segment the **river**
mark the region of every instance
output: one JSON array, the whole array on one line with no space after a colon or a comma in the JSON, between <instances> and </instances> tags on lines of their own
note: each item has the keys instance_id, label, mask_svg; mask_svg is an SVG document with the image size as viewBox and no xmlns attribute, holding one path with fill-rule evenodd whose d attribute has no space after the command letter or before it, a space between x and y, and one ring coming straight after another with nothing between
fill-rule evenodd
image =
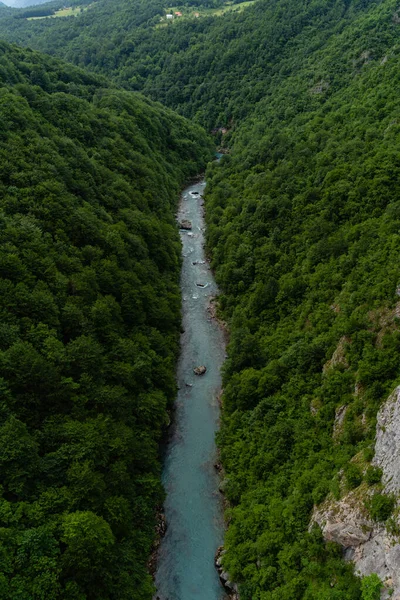
<instances>
[{"instance_id":1,"label":"river","mask_svg":"<svg viewBox=\"0 0 400 600\"><path fill-rule=\"evenodd\" d=\"M226 598L214 565L214 557L217 547L222 544L224 529L222 502L218 488L219 480L214 465L217 459L215 441L215 434L218 427L219 411L218 397L221 389L221 378L220 371L225 355L225 343L224 334L217 322L211 318L208 309L210 300L218 291L204 252L204 223L202 195L206 183L202 181L186 188L182 194L178 218L179 222L185 219L192 223L192 231L181 231L183 262L181 277L181 288L183 308L183 333L181 337L181 353L177 373L179 390L176 402L176 410L164 462L163 481L167 496L164 508L167 522L167 532L161 543L159 550L156 576L157 596L161 600L219 600ZM204 364L208 370L201 376L194 375L193 368Z\"/></svg>"}]
</instances>

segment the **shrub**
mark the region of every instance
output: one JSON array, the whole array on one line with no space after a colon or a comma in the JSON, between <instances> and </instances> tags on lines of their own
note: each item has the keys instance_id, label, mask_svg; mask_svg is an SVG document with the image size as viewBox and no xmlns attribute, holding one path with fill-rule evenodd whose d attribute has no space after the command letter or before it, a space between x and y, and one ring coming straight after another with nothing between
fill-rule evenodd
<instances>
[{"instance_id":1,"label":"shrub","mask_svg":"<svg viewBox=\"0 0 400 600\"><path fill-rule=\"evenodd\" d=\"M366 481L368 485L373 485L379 483L380 483L382 476L383 473L381 468L372 466L369 466L366 472L365 477L365 481Z\"/></svg>"},{"instance_id":2,"label":"shrub","mask_svg":"<svg viewBox=\"0 0 400 600\"><path fill-rule=\"evenodd\" d=\"M353 489L357 487L361 484L363 478L362 473L359 467L353 463L349 463L345 469L346 482L348 489Z\"/></svg>"},{"instance_id":3,"label":"shrub","mask_svg":"<svg viewBox=\"0 0 400 600\"><path fill-rule=\"evenodd\" d=\"M379 600L380 596L381 589L383 585L380 579L376 573L372 573L372 574L362 579L361 587L362 591L362 600Z\"/></svg>"},{"instance_id":4,"label":"shrub","mask_svg":"<svg viewBox=\"0 0 400 600\"><path fill-rule=\"evenodd\" d=\"M377 493L372 496L372 497L367 504L367 508L368 508L372 519L378 522L383 522L387 520L390 516L393 511L395 504L395 500L394 496Z\"/></svg>"},{"instance_id":5,"label":"shrub","mask_svg":"<svg viewBox=\"0 0 400 600\"><path fill-rule=\"evenodd\" d=\"M317 505L321 503L329 492L329 486L328 482L324 481L320 483L314 488L314 489L312 493L313 502Z\"/></svg>"},{"instance_id":6,"label":"shrub","mask_svg":"<svg viewBox=\"0 0 400 600\"><path fill-rule=\"evenodd\" d=\"M364 455L364 459L369 462L370 461L373 459L374 455L374 449L371 447L366 447L368 448L364 448L363 455Z\"/></svg>"}]
</instances>

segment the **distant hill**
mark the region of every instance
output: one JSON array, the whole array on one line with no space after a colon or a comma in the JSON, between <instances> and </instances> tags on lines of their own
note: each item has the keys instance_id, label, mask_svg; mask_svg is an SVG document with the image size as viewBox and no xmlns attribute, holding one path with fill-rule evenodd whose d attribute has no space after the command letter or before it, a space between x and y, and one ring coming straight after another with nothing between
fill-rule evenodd
<instances>
[{"instance_id":1,"label":"distant hill","mask_svg":"<svg viewBox=\"0 0 400 600\"><path fill-rule=\"evenodd\" d=\"M4 3L0 2L0 17L13 14L13 9L7 6Z\"/></svg>"},{"instance_id":2,"label":"distant hill","mask_svg":"<svg viewBox=\"0 0 400 600\"><path fill-rule=\"evenodd\" d=\"M34 6L42 4L46 2L48 2L48 0L7 0L3 3L9 7L18 8L23 8L31 6Z\"/></svg>"},{"instance_id":3,"label":"distant hill","mask_svg":"<svg viewBox=\"0 0 400 600\"><path fill-rule=\"evenodd\" d=\"M169 0L97 0L93 3L88 0L74 1L72 5L84 8L90 6L90 10L84 10L75 18L47 18L27 20L31 17L40 16L40 12L30 9L16 12L11 18L0 19L0 36L4 39L34 48L61 57L82 67L88 68L96 72L101 72L112 78L117 77L121 62L121 55L129 58L134 37L139 36L138 43L141 52L144 47L141 42L147 43L147 35L157 34L154 39L162 41L165 35L159 36L158 28L170 5ZM189 2L188 5L197 5L208 10L220 8L226 4L225 0L198 0ZM122 73L118 83L129 88L136 87ZM60 1L45 4L51 14L53 9L60 8ZM197 31L191 20L186 26ZM184 25L176 18L174 26ZM208 18L200 19L204 23Z\"/></svg>"}]
</instances>

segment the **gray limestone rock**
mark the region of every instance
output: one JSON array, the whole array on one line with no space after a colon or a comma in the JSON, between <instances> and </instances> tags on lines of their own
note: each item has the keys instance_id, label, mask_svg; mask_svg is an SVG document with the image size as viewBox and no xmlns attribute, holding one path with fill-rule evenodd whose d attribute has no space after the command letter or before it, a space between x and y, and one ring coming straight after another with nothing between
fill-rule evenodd
<instances>
[{"instance_id":1,"label":"gray limestone rock","mask_svg":"<svg viewBox=\"0 0 400 600\"><path fill-rule=\"evenodd\" d=\"M219 575L220 580L226 591L228 595L229 600L240 600L237 584L230 581L229 575L224 569L222 563L223 555L226 553L222 545L217 550L215 557L215 566Z\"/></svg>"},{"instance_id":2,"label":"gray limestone rock","mask_svg":"<svg viewBox=\"0 0 400 600\"><path fill-rule=\"evenodd\" d=\"M374 524L368 517L365 510L361 510L359 503L359 499L351 491L346 497L339 501L326 501L318 508L314 510L312 523L317 523L320 527L326 540L333 541L341 545L345 548L354 548L365 543L370 539Z\"/></svg>"},{"instance_id":3,"label":"gray limestone rock","mask_svg":"<svg viewBox=\"0 0 400 600\"><path fill-rule=\"evenodd\" d=\"M400 600L400 540L388 532L384 524L371 521L365 509L364 501L371 491L366 486L350 492L340 500L327 499L321 506L314 508L310 528L315 522L320 526L325 539L335 541L343 546L345 558L354 563L356 573L363 577L375 572L385 584L381 599ZM384 492L399 495L400 491L400 387L397 387L381 408L377 416L375 453L373 464L380 467L383 471L382 481L384 486Z\"/></svg>"},{"instance_id":4,"label":"gray limestone rock","mask_svg":"<svg viewBox=\"0 0 400 600\"><path fill-rule=\"evenodd\" d=\"M375 455L372 463L383 469L383 481L386 493L399 493L400 489L400 387L397 387L379 411L377 418L376 438Z\"/></svg>"}]
</instances>

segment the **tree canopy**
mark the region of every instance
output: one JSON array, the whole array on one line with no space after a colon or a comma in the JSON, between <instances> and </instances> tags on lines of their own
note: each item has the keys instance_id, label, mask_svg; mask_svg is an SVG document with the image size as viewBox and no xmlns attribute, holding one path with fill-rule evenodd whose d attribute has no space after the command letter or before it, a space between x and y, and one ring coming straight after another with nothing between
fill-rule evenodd
<instances>
[{"instance_id":1,"label":"tree canopy","mask_svg":"<svg viewBox=\"0 0 400 600\"><path fill-rule=\"evenodd\" d=\"M174 375L180 328L180 244L174 214L182 183L203 169L211 154L211 144L202 129L135 93L120 91L100 79L29 50L23 50L0 43L0 241L2 250L0 256L0 543L1 553L0 598L91 600L151 598L153 587L146 565L154 535L155 507L163 502L158 444L177 390Z\"/></svg>"},{"instance_id":2,"label":"tree canopy","mask_svg":"<svg viewBox=\"0 0 400 600\"><path fill-rule=\"evenodd\" d=\"M159 26L163 2L147 5L155 13L140 22L123 17L127 4L103 1L73 21L0 19L0 32L8 38L40 48L114 79L127 90L140 90L218 133L216 138L227 154L206 173L207 244L221 291L220 309L232 332L225 369L222 426L218 439L225 473L222 485L229 503L224 567L239 585L242 600L357 600L377 592L375 579L361 585L338 547L323 540L319 530L309 527L313 506L363 486L376 486L370 516L384 522L393 510L393 498L380 494L380 474L371 468L377 409L399 381L400 339L398 317L400 207L399 202L399 12L396 0L259 0L242 11ZM113 552L127 513L118 491L112 494L117 506L95 511L98 494L109 478L92 467L91 456L108 457L109 422L99 421L98 406L113 406L124 412L131 384L146 396L145 410L137 399L135 417L145 428L157 409L159 428L165 416L159 394L171 403L174 387L170 354L162 355L161 367L153 352L167 336L175 340L178 316L177 288L169 287L165 302L149 301L155 288L146 279L153 271L139 272L126 297L121 282L98 249L125 259L119 237L110 236L108 219L102 211L86 213L92 190L87 179L99 177L92 161L104 156L118 173L118 182L107 180L122 204L115 209L98 183L106 215L120 214L125 227L143 227L133 243L144 258L149 243L155 265L164 264L165 256L152 237L157 229L127 212L118 141L112 149L98 140L87 159L75 151L76 144L94 144L97 121L67 119L59 93L80 89L68 102L68 115L88 100L96 110L117 110L116 119L129 113L129 92L99 91L96 77L81 73L78 81L59 79L49 107L47 86L53 86L53 76L36 67L30 71L28 93L13 71L8 76L15 98L5 106L10 120L29 128L33 115L19 116L23 106L39 112L47 128L62 122L62 135L74 137L74 149L62 140L59 146L72 163L43 162L49 180L53 171L65 173L67 190L82 199L76 219L60 200L59 190L36 180L37 168L23 179L27 148L37 155L35 138L14 157L8 150L6 158L19 167L7 185L6 208L14 212L1 273L18 278L1 294L13 316L4 327L4 440L18 438L19 442L2 457L9 504L33 492L43 468L64 520L56 520L57 533L36 532L45 545L51 580L67 587L71 556L67 547L72 531L84 532L91 522L101 542L89 570L97 572ZM56 276L46 266L19 253L12 236L25 236L31 246L56 240ZM82 490L86 502L67 504L71 515L65 520L65 506L54 490L54 473L66 478L65 488ZM126 323L138 323L141 340L134 346L114 342ZM16 204L12 189L37 185L46 203L32 202L29 191ZM150 212L166 219L158 199L140 190ZM189 159L172 170L199 164L180 135L179 152ZM148 477L139 476L146 495L158 501L162 494ZM122 448L132 443L141 466L144 445L120 433ZM44 239L36 240L33 226L26 218L45 219ZM77 540L77 551L84 565L93 540ZM75 410L91 413L84 435L76 423ZM50 281L68 300L53 302L48 293ZM167 253L172 274L178 261L177 252ZM30 329L38 314L46 314L40 328ZM71 256L62 246L70 235L74 250ZM52 415L44 421L39 395ZM147 162L134 173L146 180ZM114 406L121 384L128 393ZM101 448L89 446L101 430ZM42 439L48 438L45 454L51 457L43 463ZM86 467L78 472L74 467L77 456ZM153 105L140 98L144 110L156 110ZM118 460L115 477L126 477ZM152 388L155 371L162 388ZM95 379L100 364L107 375ZM31 273L44 273L38 285ZM89 585L83 572L81 590ZM156 270L156 286L164 284ZM54 392L62 380L62 396ZM49 152L42 142L40 157ZM85 265L75 274L78 259Z\"/></svg>"}]
</instances>

